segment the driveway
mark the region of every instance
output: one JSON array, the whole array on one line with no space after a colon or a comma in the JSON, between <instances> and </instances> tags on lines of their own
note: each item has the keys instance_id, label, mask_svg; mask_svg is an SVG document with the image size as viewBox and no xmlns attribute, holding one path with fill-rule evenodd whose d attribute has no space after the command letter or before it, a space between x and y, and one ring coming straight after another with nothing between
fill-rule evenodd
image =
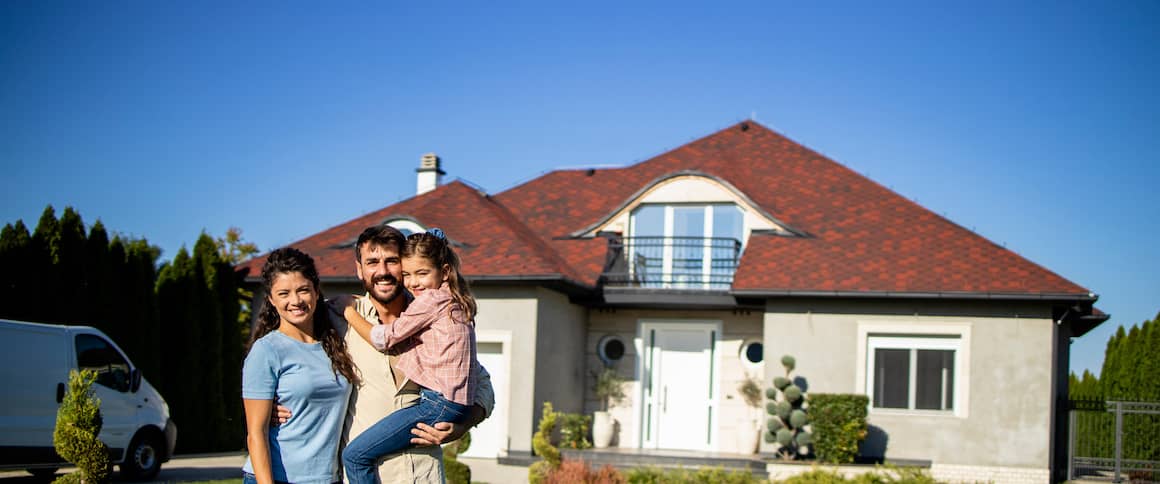
<instances>
[{"instance_id":1,"label":"driveway","mask_svg":"<svg viewBox=\"0 0 1160 484\"><path fill-rule=\"evenodd\" d=\"M232 453L189 455L179 455L163 465L159 474L154 482L177 482L204 481L237 478L241 479L241 468L245 460L246 454L242 452ZM24 471L0 471L0 483L9 484L35 483L42 482ZM73 468L66 468L57 473L70 472ZM115 473L114 480L118 479Z\"/></svg>"}]
</instances>

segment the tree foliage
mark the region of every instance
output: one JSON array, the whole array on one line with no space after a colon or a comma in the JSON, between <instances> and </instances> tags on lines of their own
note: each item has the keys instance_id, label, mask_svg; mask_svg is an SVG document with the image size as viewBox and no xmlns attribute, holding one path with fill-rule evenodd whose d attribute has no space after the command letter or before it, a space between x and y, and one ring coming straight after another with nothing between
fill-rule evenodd
<instances>
[{"instance_id":1,"label":"tree foliage","mask_svg":"<svg viewBox=\"0 0 1160 484\"><path fill-rule=\"evenodd\" d=\"M53 441L56 452L67 461L76 465L79 471L62 476L56 482L71 483L100 483L109 482L109 458L107 446L98 439L102 424L99 408L100 402L94 395L91 387L96 378L96 373L90 370L79 371L73 370L69 374L68 390L59 408L53 436Z\"/></svg>"},{"instance_id":2,"label":"tree foliage","mask_svg":"<svg viewBox=\"0 0 1160 484\"><path fill-rule=\"evenodd\" d=\"M239 317L242 301L240 275L232 269L236 262L257 252L257 246L242 239L240 229L232 228L218 240L203 233L195 243L192 255L183 248L172 261L157 269L161 251L144 239L116 235L98 220L88 230L78 211L66 206L58 220L55 209L49 204L32 231L19 219L0 230L0 317L37 322L94 326L109 335L127 354L131 361L165 396L175 422L197 428L197 432L183 433L179 446L181 452L236 450L245 445L240 393L244 319Z\"/></svg>"}]
</instances>

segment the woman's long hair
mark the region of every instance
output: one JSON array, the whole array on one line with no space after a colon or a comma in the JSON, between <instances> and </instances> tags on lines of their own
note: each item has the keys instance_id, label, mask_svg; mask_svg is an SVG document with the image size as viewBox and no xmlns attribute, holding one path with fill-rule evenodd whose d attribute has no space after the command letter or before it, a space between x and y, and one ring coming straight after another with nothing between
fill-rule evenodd
<instances>
[{"instance_id":1,"label":"woman's long hair","mask_svg":"<svg viewBox=\"0 0 1160 484\"><path fill-rule=\"evenodd\" d=\"M425 258L431 261L435 267L442 269L445 264L449 270L447 282L454 300L461 307L463 320L454 319L461 323L467 323L473 320L477 311L477 306L466 280L462 276L460 270L460 259L439 230L435 233L429 232L414 233L408 236L400 254L402 258L418 256Z\"/></svg>"},{"instance_id":2,"label":"woman's long hair","mask_svg":"<svg viewBox=\"0 0 1160 484\"><path fill-rule=\"evenodd\" d=\"M331 366L336 374L342 374L352 385L357 379L352 360L347 352L345 342L331 322L321 289L319 276L313 260L309 255L295 248L288 247L274 250L269 254L261 272L262 279L267 295L271 290L274 280L280 274L299 273L311 282L317 295L313 317L313 337L320 343L331 361ZM263 301L249 342L251 346L257 340L279 328L281 320L277 310L267 297Z\"/></svg>"}]
</instances>

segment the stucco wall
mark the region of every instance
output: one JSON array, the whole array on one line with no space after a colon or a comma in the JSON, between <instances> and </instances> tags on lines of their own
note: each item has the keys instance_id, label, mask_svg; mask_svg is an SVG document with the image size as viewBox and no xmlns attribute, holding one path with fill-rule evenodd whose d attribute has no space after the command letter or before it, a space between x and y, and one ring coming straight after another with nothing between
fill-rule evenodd
<instances>
[{"instance_id":1,"label":"stucco wall","mask_svg":"<svg viewBox=\"0 0 1160 484\"><path fill-rule=\"evenodd\" d=\"M793 354L797 360L797 374L807 379L809 392L859 393L858 373L859 359L859 326L888 325L921 334L933 327L969 328L967 396L966 408L956 410L966 415L930 415L870 409L869 423L886 434L884 443L879 432L871 435L885 445L885 457L897 459L921 459L946 464L1045 468L1049 467L1053 325L1047 305L986 302L972 303L952 303L932 301L900 302L801 300L769 300L764 318L767 375L782 371L778 361L783 354Z\"/></svg>"},{"instance_id":2,"label":"stucco wall","mask_svg":"<svg viewBox=\"0 0 1160 484\"><path fill-rule=\"evenodd\" d=\"M676 311L621 309L594 309L589 312L589 325L584 357L589 370L599 370L603 365L596 353L596 344L603 336L611 334L619 336L626 344L626 355L615 367L620 374L628 379L625 388L628 398L619 406L609 410L620 425L612 445L634 449L641 445L641 416L638 407L642 391L639 369L639 355L643 344L638 335L638 323L644 320L689 321L721 321L722 332L717 341L717 363L720 373L717 377L718 410L716 450L723 452L735 452L738 448L738 425L744 421L751 421L751 415L759 411L748 408L738 396L737 388L747 374L738 355L742 340L762 337L762 314L758 311ZM585 413L597 410L600 404L592 392L592 376L585 374ZM756 368L751 374L763 381L762 368Z\"/></svg>"},{"instance_id":3,"label":"stucco wall","mask_svg":"<svg viewBox=\"0 0 1160 484\"><path fill-rule=\"evenodd\" d=\"M575 413L582 412L585 382L584 373L584 348L581 344L585 334L587 309L570 303L565 295L546 289L537 290L538 302L538 333L535 365L536 375L534 419L537 425L543 401L550 401L557 411Z\"/></svg>"},{"instance_id":4,"label":"stucco wall","mask_svg":"<svg viewBox=\"0 0 1160 484\"><path fill-rule=\"evenodd\" d=\"M533 399L536 375L535 365L523 364L536 359L537 312L537 292L534 288L475 286L473 290L477 300L478 310L476 321L477 331L509 332L511 336L509 386L508 409L508 449L512 451L530 451L531 436L534 431L533 421L537 403Z\"/></svg>"}]
</instances>

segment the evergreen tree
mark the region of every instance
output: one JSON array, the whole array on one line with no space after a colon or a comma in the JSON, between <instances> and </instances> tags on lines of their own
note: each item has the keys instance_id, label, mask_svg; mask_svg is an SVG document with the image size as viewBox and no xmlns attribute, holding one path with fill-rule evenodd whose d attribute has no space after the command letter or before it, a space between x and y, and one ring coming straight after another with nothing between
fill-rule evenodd
<instances>
[{"instance_id":1,"label":"evergreen tree","mask_svg":"<svg viewBox=\"0 0 1160 484\"><path fill-rule=\"evenodd\" d=\"M33 304L30 275L35 267L35 263L32 253L32 240L29 231L20 219L13 224L6 225L0 233L0 264L4 269L0 274L0 317L22 320L31 320L30 316L38 309L30 305Z\"/></svg>"},{"instance_id":2,"label":"evergreen tree","mask_svg":"<svg viewBox=\"0 0 1160 484\"><path fill-rule=\"evenodd\" d=\"M201 304L195 308L197 324L201 330L199 355L203 362L200 372L202 391L210 395L223 395L223 356L222 342L223 324L221 307L218 296L218 253L213 239L203 232L195 244L193 254L193 278L195 289L200 295ZM206 444L216 449L225 444L226 437L223 433L226 422L226 411L223 398L216 398L209 401L203 406L206 429L212 429L213 433L207 436Z\"/></svg>"},{"instance_id":3,"label":"evergreen tree","mask_svg":"<svg viewBox=\"0 0 1160 484\"><path fill-rule=\"evenodd\" d=\"M128 355L130 359L135 359L128 341L130 333L123 320L113 310L119 301L122 305L128 301L121 301L123 296L118 292L119 285L112 280L123 262L118 260L110 251L110 242L103 224L98 220L90 229L86 242L84 259L87 263L85 278L85 297L89 324L100 329L111 337Z\"/></svg>"},{"instance_id":4,"label":"evergreen tree","mask_svg":"<svg viewBox=\"0 0 1160 484\"><path fill-rule=\"evenodd\" d=\"M32 242L30 246L27 273L29 285L28 289L30 298L26 303L31 310L29 320L39 322L62 323L64 315L56 292L61 286L60 268L56 263L56 255L52 250L59 247L60 229L54 208L49 204L43 212L32 234Z\"/></svg>"},{"instance_id":5,"label":"evergreen tree","mask_svg":"<svg viewBox=\"0 0 1160 484\"><path fill-rule=\"evenodd\" d=\"M87 286L86 236L83 222L79 214L71 207L66 207L59 221L59 235L51 248L59 279L53 297L62 302L59 306L61 323L77 325L95 325L89 313L94 301L91 287Z\"/></svg>"},{"instance_id":6,"label":"evergreen tree","mask_svg":"<svg viewBox=\"0 0 1160 484\"><path fill-rule=\"evenodd\" d=\"M159 307L161 326L161 340L166 346L166 357L161 361L165 388L163 392L170 406L174 420L180 425L184 422L204 429L206 424L204 405L207 394L203 390L203 379L199 376L204 368L202 354L203 347L202 330L198 317L198 309L203 303L204 291L199 291L194 263L186 248L182 247L172 261L162 269L158 283ZM207 450L207 432L196 432L184 439L182 448L187 452L197 452Z\"/></svg>"},{"instance_id":7,"label":"evergreen tree","mask_svg":"<svg viewBox=\"0 0 1160 484\"><path fill-rule=\"evenodd\" d=\"M161 336L161 322L158 310L158 297L155 287L157 280L156 262L160 255L160 249L150 245L143 239L124 241L118 240L114 241L122 244L126 255L123 284L123 292L130 303L120 308L121 313L129 322L135 333L135 344L141 361L135 361L145 374L150 376L150 381L157 382L164 379L161 364L161 353L165 350ZM110 250L116 251L115 247Z\"/></svg>"}]
</instances>

